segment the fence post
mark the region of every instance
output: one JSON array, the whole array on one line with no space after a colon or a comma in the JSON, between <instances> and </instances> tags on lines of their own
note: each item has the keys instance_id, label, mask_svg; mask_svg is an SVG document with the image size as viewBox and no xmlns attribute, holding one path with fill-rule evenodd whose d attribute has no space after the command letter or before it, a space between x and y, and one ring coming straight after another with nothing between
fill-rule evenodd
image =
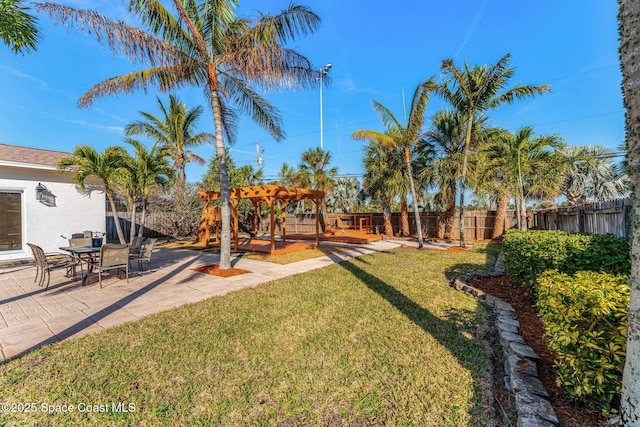
<instances>
[{"instance_id":1,"label":"fence post","mask_svg":"<svg viewBox=\"0 0 640 427\"><path fill-rule=\"evenodd\" d=\"M585 213L584 209L578 209L578 230L580 233L584 233L585 232L585 228L584 213Z\"/></svg>"}]
</instances>

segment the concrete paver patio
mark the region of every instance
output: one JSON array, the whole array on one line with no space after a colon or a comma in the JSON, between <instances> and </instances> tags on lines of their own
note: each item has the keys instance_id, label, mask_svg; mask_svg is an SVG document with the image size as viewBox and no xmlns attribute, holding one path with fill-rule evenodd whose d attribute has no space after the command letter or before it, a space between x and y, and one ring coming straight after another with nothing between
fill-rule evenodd
<instances>
[{"instance_id":1,"label":"concrete paver patio","mask_svg":"<svg viewBox=\"0 0 640 427\"><path fill-rule=\"evenodd\" d=\"M152 272L139 272L135 267L131 269L129 282L114 275L103 281L103 288L99 287L96 275L92 275L87 286L81 286L81 281L66 278L62 271L52 273L50 289L39 288L33 281L35 277L35 266L31 264L0 266L0 361L28 352L43 345L60 341L72 337L78 337L141 318L148 315L243 288L250 287L276 279L322 267L353 257L400 246L399 242L383 240L358 246L346 247L344 252L284 265L263 262L239 257L232 260L233 267L250 271L250 273L228 278L222 278L194 271L193 268L219 263L218 255L204 252L159 247L153 254ZM433 249L446 249L438 246Z\"/></svg>"}]
</instances>

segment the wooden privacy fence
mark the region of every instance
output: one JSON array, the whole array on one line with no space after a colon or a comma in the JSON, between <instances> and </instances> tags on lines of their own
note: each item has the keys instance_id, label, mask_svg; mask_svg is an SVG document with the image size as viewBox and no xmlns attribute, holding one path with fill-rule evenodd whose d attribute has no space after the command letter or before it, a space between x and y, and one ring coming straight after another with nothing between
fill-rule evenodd
<instances>
[{"instance_id":1,"label":"wooden privacy fence","mask_svg":"<svg viewBox=\"0 0 640 427\"><path fill-rule=\"evenodd\" d=\"M575 206L560 208L541 210L533 213L533 226L538 229L547 230L560 230L568 232L578 232L594 234L613 234L620 237L629 237L631 204L630 198L603 202L587 203Z\"/></svg>"},{"instance_id":2,"label":"wooden privacy fence","mask_svg":"<svg viewBox=\"0 0 640 427\"><path fill-rule=\"evenodd\" d=\"M495 211L466 211L464 221L465 239L474 240L491 240L495 219ZM360 217L371 218L366 221L367 229L376 234L384 234L383 217L381 213L361 213L356 215L350 214L341 215L341 223L342 227L358 228ZM146 217L143 235L147 237L162 237L170 235L170 226L165 223L166 219L163 215L149 212ZM288 233L307 232L315 232L315 214L286 214L287 229ZM420 214L423 236L430 238L442 236L443 228L439 232L440 222L444 216L444 212L424 212ZM106 226L107 240L118 240L113 214L107 211ZM124 235L128 238L131 225L130 212L119 212L118 215ZM401 213L393 213L391 218L394 235L399 235L401 230ZM516 211L508 211L505 220L505 230L516 227ZM410 232L413 236L417 234L414 215L411 211L409 217ZM454 240L459 237L459 216L456 212L453 228ZM277 218L275 228L276 232L280 232L281 221ZM335 218L338 214L328 213L327 218ZM264 221L266 227L269 221Z\"/></svg>"},{"instance_id":3,"label":"wooden privacy fence","mask_svg":"<svg viewBox=\"0 0 640 427\"><path fill-rule=\"evenodd\" d=\"M464 221L465 239L476 240L491 240L495 219L495 211L466 211ZM294 232L311 232L315 230L315 214L287 214L286 220L288 229ZM424 212L420 214L423 237L437 237L442 235L443 229L439 233L440 222L444 212ZM342 215L342 224L357 229L359 224L352 224L351 221L358 221L358 217L371 216L371 229L374 234L384 234L383 214L379 213L355 214L348 214ZM400 234L401 226L401 213L393 213L391 218L394 235ZM516 216L515 211L508 211L505 220L505 230L516 226ZM412 211L409 216L410 232L413 236L417 233L415 218ZM456 212L453 229L453 237L458 238L460 230L459 216ZM328 217L334 217L340 214L329 214Z\"/></svg>"},{"instance_id":4,"label":"wooden privacy fence","mask_svg":"<svg viewBox=\"0 0 640 427\"><path fill-rule=\"evenodd\" d=\"M163 222L161 216L153 213L148 213L145 219L145 227L142 234L146 237L163 237L169 235L167 226ZM106 240L117 240L118 238L113 213L108 211L106 214ZM130 212L118 212L119 222L125 236L128 239L131 227L131 216Z\"/></svg>"}]
</instances>

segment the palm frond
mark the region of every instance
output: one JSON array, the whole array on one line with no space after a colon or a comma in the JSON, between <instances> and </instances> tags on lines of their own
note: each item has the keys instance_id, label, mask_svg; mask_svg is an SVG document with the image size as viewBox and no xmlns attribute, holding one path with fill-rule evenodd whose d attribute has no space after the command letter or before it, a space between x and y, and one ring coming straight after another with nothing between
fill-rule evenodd
<instances>
[{"instance_id":1,"label":"palm frond","mask_svg":"<svg viewBox=\"0 0 640 427\"><path fill-rule=\"evenodd\" d=\"M40 37L37 25L37 19L27 12L28 8L22 5L22 1L18 0L2 0L0 3L0 38L10 49L16 53L27 53L35 49Z\"/></svg>"}]
</instances>

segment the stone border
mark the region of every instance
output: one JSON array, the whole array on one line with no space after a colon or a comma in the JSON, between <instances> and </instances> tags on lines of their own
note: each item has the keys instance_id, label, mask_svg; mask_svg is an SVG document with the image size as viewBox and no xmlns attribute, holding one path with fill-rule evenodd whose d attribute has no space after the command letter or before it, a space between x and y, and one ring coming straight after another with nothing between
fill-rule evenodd
<instances>
[{"instance_id":1,"label":"stone border","mask_svg":"<svg viewBox=\"0 0 640 427\"><path fill-rule=\"evenodd\" d=\"M538 377L537 363L539 358L532 348L524 344L524 340L520 332L520 325L515 311L512 305L501 299L492 296L467 284L469 279L483 277L496 277L505 274L504 254L500 253L489 273L479 273L464 275L453 280L450 284L453 288L468 294L485 303L494 310L496 315L495 326L497 330L505 361L505 372L504 383L506 390L513 393L515 398L515 406L518 416L517 427L555 427L559 425L559 421L552 406L548 400L549 395Z\"/></svg>"}]
</instances>

